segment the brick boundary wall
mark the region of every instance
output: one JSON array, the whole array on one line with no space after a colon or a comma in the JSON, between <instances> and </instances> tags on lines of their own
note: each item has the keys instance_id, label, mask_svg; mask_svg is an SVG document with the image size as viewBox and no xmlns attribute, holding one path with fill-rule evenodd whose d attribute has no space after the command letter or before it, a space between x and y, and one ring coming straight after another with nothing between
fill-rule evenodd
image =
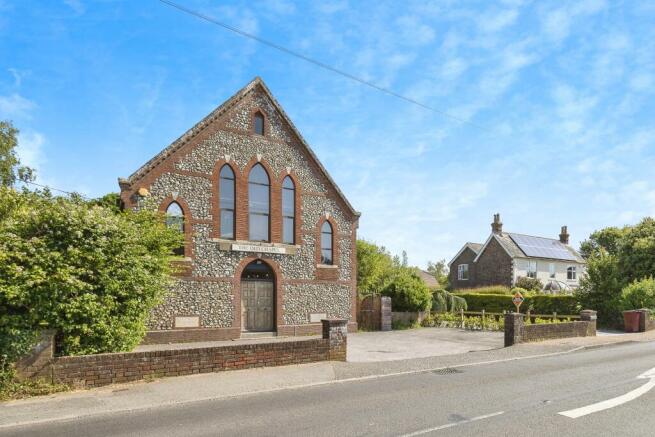
<instances>
[{"instance_id":1,"label":"brick boundary wall","mask_svg":"<svg viewBox=\"0 0 655 437\"><path fill-rule=\"evenodd\" d=\"M639 332L644 332L652 330L655 330L655 320L651 320L651 311L648 309L641 309L636 311L640 314L639 320Z\"/></svg>"},{"instance_id":2,"label":"brick boundary wall","mask_svg":"<svg viewBox=\"0 0 655 437\"><path fill-rule=\"evenodd\" d=\"M577 337L596 336L596 311L589 310L585 310L580 313L581 321L535 325L525 325L524 320L524 315L517 313L507 313L505 316L505 328L504 343L505 347L511 346L518 343L533 342L561 338Z\"/></svg>"},{"instance_id":3,"label":"brick boundary wall","mask_svg":"<svg viewBox=\"0 0 655 437\"><path fill-rule=\"evenodd\" d=\"M148 378L156 378L243 369L307 363L322 361L345 361L347 348L347 320L322 320L322 339L297 339L286 341L186 349L140 352L115 353L51 358L48 365L43 367L38 373L27 373L19 367L19 373L26 377L48 377L53 381L81 388L89 388L141 380Z\"/></svg>"}]
</instances>

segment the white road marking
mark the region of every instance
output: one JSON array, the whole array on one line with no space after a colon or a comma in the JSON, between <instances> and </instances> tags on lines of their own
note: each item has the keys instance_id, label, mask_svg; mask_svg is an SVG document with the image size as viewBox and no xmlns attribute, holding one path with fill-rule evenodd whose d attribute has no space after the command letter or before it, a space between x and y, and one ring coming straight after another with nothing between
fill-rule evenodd
<instances>
[{"instance_id":1,"label":"white road marking","mask_svg":"<svg viewBox=\"0 0 655 437\"><path fill-rule=\"evenodd\" d=\"M655 368L654 368L636 377L639 379L650 379L647 383L638 388L620 396L607 400L579 408L558 413L559 414L574 419L618 406L633 400L645 394L655 387Z\"/></svg>"},{"instance_id":2,"label":"white road marking","mask_svg":"<svg viewBox=\"0 0 655 437\"><path fill-rule=\"evenodd\" d=\"M435 427L417 431L409 434L406 434L400 437L412 437L421 435L426 434L431 432L445 429L485 419L497 416L504 414L504 411L493 413L485 415L475 417Z\"/></svg>"}]
</instances>

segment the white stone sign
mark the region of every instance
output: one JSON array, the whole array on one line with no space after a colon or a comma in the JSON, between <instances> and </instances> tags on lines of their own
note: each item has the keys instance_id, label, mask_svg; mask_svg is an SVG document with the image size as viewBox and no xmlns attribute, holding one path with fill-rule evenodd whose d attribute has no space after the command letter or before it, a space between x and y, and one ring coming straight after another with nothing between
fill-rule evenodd
<instances>
[{"instance_id":1,"label":"white stone sign","mask_svg":"<svg viewBox=\"0 0 655 437\"><path fill-rule=\"evenodd\" d=\"M287 254L286 249L282 247L270 246L263 246L252 244L232 244L231 248L234 251L251 252L264 253L283 254Z\"/></svg>"},{"instance_id":2,"label":"white stone sign","mask_svg":"<svg viewBox=\"0 0 655 437\"><path fill-rule=\"evenodd\" d=\"M316 323L321 322L322 319L327 319L327 314L325 313L311 313L310 316L310 323Z\"/></svg>"},{"instance_id":3,"label":"white stone sign","mask_svg":"<svg viewBox=\"0 0 655 437\"><path fill-rule=\"evenodd\" d=\"M195 316L176 316L175 319L175 328L192 328L200 326L200 322L199 317Z\"/></svg>"}]
</instances>

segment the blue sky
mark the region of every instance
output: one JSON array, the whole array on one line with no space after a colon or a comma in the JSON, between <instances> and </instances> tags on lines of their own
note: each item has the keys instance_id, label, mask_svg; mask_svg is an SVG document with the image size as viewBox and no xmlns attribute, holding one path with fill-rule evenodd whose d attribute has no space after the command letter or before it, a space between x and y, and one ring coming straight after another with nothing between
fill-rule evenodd
<instances>
[{"instance_id":1,"label":"blue sky","mask_svg":"<svg viewBox=\"0 0 655 437\"><path fill-rule=\"evenodd\" d=\"M38 169L38 182L94 196L117 190L116 178L129 174L258 74L263 78L362 217L358 235L388 247L395 254L407 249L410 263L422 266L429 260L450 259L465 241L484 242L493 213L499 212L507 230L556 238L561 225L568 224L575 245L596 228L634 223L655 210L655 2L583 0L574 2L487 1L389 2L332 1L316 2L178 0L181 4L349 72L483 127L459 123L373 90L179 12L154 0L131 1L85 0L20 1L0 0L0 119L11 119L21 131L19 151L25 162Z\"/></svg>"}]
</instances>

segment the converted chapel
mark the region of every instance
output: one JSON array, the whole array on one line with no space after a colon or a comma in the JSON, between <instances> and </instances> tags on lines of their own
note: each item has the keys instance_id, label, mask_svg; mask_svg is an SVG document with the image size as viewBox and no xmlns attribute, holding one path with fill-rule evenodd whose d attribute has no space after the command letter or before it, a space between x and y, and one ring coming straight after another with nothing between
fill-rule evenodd
<instances>
[{"instance_id":1,"label":"converted chapel","mask_svg":"<svg viewBox=\"0 0 655 437\"><path fill-rule=\"evenodd\" d=\"M164 302L153 310L145 343L222 340L257 335L303 335L321 332L321 318L349 319L348 330L356 330L356 236L359 214L351 205L260 78L256 78L126 179L119 179L122 205L126 208L156 207L165 214L167 225L183 231L185 244L176 251L179 271Z\"/></svg>"}]
</instances>

